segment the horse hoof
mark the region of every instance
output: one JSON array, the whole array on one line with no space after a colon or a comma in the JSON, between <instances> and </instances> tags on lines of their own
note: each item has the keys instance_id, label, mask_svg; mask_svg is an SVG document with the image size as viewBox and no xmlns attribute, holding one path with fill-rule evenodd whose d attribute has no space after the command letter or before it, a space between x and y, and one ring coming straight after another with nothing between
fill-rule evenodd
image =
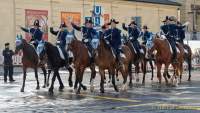
<instances>
[{"instance_id":1,"label":"horse hoof","mask_svg":"<svg viewBox=\"0 0 200 113\"><path fill-rule=\"evenodd\" d=\"M191 81L191 79L188 79L188 81Z\"/></svg>"},{"instance_id":2,"label":"horse hoof","mask_svg":"<svg viewBox=\"0 0 200 113\"><path fill-rule=\"evenodd\" d=\"M65 86L60 86L59 89L59 91L63 91L64 87Z\"/></svg>"},{"instance_id":3,"label":"horse hoof","mask_svg":"<svg viewBox=\"0 0 200 113\"><path fill-rule=\"evenodd\" d=\"M45 84L44 86L43 84L42 88L46 88Z\"/></svg>"},{"instance_id":4,"label":"horse hoof","mask_svg":"<svg viewBox=\"0 0 200 113\"><path fill-rule=\"evenodd\" d=\"M83 90L86 91L87 89L87 87L86 86L82 86Z\"/></svg>"},{"instance_id":5,"label":"horse hoof","mask_svg":"<svg viewBox=\"0 0 200 113\"><path fill-rule=\"evenodd\" d=\"M39 90L41 88L38 86L37 85L36 90Z\"/></svg>"},{"instance_id":6,"label":"horse hoof","mask_svg":"<svg viewBox=\"0 0 200 113\"><path fill-rule=\"evenodd\" d=\"M24 92L24 89L19 90L22 92Z\"/></svg>"},{"instance_id":7,"label":"horse hoof","mask_svg":"<svg viewBox=\"0 0 200 113\"><path fill-rule=\"evenodd\" d=\"M49 83L48 82L47 87L49 87Z\"/></svg>"},{"instance_id":8,"label":"horse hoof","mask_svg":"<svg viewBox=\"0 0 200 113\"><path fill-rule=\"evenodd\" d=\"M69 86L72 87L73 87L73 82L69 82Z\"/></svg>"},{"instance_id":9,"label":"horse hoof","mask_svg":"<svg viewBox=\"0 0 200 113\"><path fill-rule=\"evenodd\" d=\"M139 82L139 79L136 79L136 82Z\"/></svg>"},{"instance_id":10,"label":"horse hoof","mask_svg":"<svg viewBox=\"0 0 200 113\"><path fill-rule=\"evenodd\" d=\"M53 89L49 89L49 95L53 95L54 94Z\"/></svg>"},{"instance_id":11,"label":"horse hoof","mask_svg":"<svg viewBox=\"0 0 200 113\"><path fill-rule=\"evenodd\" d=\"M129 87L132 88L133 87L133 83L129 83Z\"/></svg>"},{"instance_id":12,"label":"horse hoof","mask_svg":"<svg viewBox=\"0 0 200 113\"><path fill-rule=\"evenodd\" d=\"M119 81L119 78L117 78L117 81Z\"/></svg>"},{"instance_id":13,"label":"horse hoof","mask_svg":"<svg viewBox=\"0 0 200 113\"><path fill-rule=\"evenodd\" d=\"M77 89L76 94L80 94L80 90L78 90Z\"/></svg>"},{"instance_id":14,"label":"horse hoof","mask_svg":"<svg viewBox=\"0 0 200 113\"><path fill-rule=\"evenodd\" d=\"M90 88L90 92L94 92L94 86L91 86Z\"/></svg>"},{"instance_id":15,"label":"horse hoof","mask_svg":"<svg viewBox=\"0 0 200 113\"><path fill-rule=\"evenodd\" d=\"M102 89L99 90L101 91L99 92L104 93L104 90Z\"/></svg>"}]
</instances>

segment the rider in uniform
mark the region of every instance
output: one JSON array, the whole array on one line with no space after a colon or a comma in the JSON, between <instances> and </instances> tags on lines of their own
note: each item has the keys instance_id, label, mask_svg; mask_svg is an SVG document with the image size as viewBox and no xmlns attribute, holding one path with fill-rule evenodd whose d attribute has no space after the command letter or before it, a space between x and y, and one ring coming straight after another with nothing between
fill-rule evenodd
<instances>
[{"instance_id":1,"label":"rider in uniform","mask_svg":"<svg viewBox=\"0 0 200 113\"><path fill-rule=\"evenodd\" d=\"M128 37L131 42L132 42L133 46L134 47L136 51L138 56L139 56L141 52L140 53L141 46L140 48L140 44L138 40L138 39L140 35L140 31L138 27L137 26L136 22L135 21L131 21L131 22L128 26L127 28L124 22L122 25L122 28L126 31L128 31L129 36Z\"/></svg>"},{"instance_id":2,"label":"rider in uniform","mask_svg":"<svg viewBox=\"0 0 200 113\"><path fill-rule=\"evenodd\" d=\"M185 38L185 32L184 28L179 28L181 29L177 29L177 42L182 43L180 44L184 44L184 41L183 41ZM178 26L182 26L182 25L178 20L177 24Z\"/></svg>"},{"instance_id":3,"label":"rider in uniform","mask_svg":"<svg viewBox=\"0 0 200 113\"><path fill-rule=\"evenodd\" d=\"M30 28L26 28L22 27L21 28L24 32L29 33L32 35L32 40L31 38L30 43L34 43L33 44L35 47L36 49L39 43L42 39L43 35L43 33L40 29L41 25L40 27L39 20L35 20L34 23L33 27L29 29Z\"/></svg>"},{"instance_id":4,"label":"rider in uniform","mask_svg":"<svg viewBox=\"0 0 200 113\"><path fill-rule=\"evenodd\" d=\"M150 40L151 36L151 32L148 31L148 29L147 25L145 25L143 26L142 39L143 40L142 44L146 45L147 41Z\"/></svg>"},{"instance_id":5,"label":"rider in uniform","mask_svg":"<svg viewBox=\"0 0 200 113\"><path fill-rule=\"evenodd\" d=\"M73 23L71 23L72 27L77 30L82 32L83 36L82 42L86 45L91 55L91 57L90 62L93 63L94 61L94 51L91 43L92 41L92 39L96 39L98 38L98 34L96 30L93 28L93 24L92 20L89 19L85 21L85 26L81 26L81 27L76 25Z\"/></svg>"},{"instance_id":6,"label":"rider in uniform","mask_svg":"<svg viewBox=\"0 0 200 113\"><path fill-rule=\"evenodd\" d=\"M105 40L107 41L108 45L110 45L114 52L117 58L117 61L119 61L120 53L122 53L121 46L122 42L121 41L121 30L117 28L116 29L116 24L120 23L114 19L111 19L109 23L107 24L111 26L111 28L105 31Z\"/></svg>"},{"instance_id":7,"label":"rider in uniform","mask_svg":"<svg viewBox=\"0 0 200 113\"><path fill-rule=\"evenodd\" d=\"M176 23L176 18L173 16L169 17L169 19L168 24L161 26L161 30L165 33L164 34L169 42L172 48L173 53L172 58L173 62L176 63L177 61L177 55L176 44L177 30L186 27L184 26L177 26Z\"/></svg>"}]
</instances>

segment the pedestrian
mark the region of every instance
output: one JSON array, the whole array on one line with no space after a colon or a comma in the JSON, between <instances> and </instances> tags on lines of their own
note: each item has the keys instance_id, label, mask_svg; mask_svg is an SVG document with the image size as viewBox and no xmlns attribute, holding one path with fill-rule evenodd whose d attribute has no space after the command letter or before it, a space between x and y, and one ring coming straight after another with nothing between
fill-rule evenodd
<instances>
[{"instance_id":1,"label":"pedestrian","mask_svg":"<svg viewBox=\"0 0 200 113\"><path fill-rule=\"evenodd\" d=\"M14 52L13 51L9 49L9 43L5 43L5 49L3 50L4 62L3 61L4 65L4 81L6 84L7 80L7 76L9 76L9 80L10 82L14 82L15 80L13 78L13 62L12 57L14 54Z\"/></svg>"}]
</instances>

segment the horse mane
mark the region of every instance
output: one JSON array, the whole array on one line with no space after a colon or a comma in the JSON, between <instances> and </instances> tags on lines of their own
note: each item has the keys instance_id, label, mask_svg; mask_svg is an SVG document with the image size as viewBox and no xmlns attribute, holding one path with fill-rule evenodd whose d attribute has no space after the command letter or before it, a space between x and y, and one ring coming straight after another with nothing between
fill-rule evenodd
<instances>
[{"instance_id":1,"label":"horse mane","mask_svg":"<svg viewBox=\"0 0 200 113\"><path fill-rule=\"evenodd\" d=\"M102 37L100 39L100 46L101 44L102 43L104 47L108 50L110 50L111 49L109 45L107 44L105 39Z\"/></svg>"}]
</instances>

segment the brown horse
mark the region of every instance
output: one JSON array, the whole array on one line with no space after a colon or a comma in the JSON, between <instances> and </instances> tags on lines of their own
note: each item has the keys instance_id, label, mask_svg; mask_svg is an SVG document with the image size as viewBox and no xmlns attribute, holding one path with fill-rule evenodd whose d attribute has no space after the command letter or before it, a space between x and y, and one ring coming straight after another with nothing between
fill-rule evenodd
<instances>
[{"instance_id":1,"label":"brown horse","mask_svg":"<svg viewBox=\"0 0 200 113\"><path fill-rule=\"evenodd\" d=\"M121 66L119 66L119 62L117 62L116 57L113 52L110 46L106 44L105 40L103 36L104 35L101 35L98 47L97 46L95 57L95 63L99 68L99 72L101 76L100 89L101 93L104 93L104 84L105 74L105 70L108 69L109 75L110 75L112 79L112 83L116 92L118 92L118 89L115 83L115 71L116 69L120 71L122 74L124 80L123 83L122 90L126 90L126 85L128 74L128 67L131 61L132 57L132 55L130 49L126 46L122 46L122 50L125 56L123 58L121 55L119 59ZM94 84L91 84L92 88L93 87L92 85Z\"/></svg>"},{"instance_id":2,"label":"brown horse","mask_svg":"<svg viewBox=\"0 0 200 113\"><path fill-rule=\"evenodd\" d=\"M95 69L95 65L94 64L90 62L90 57L88 51L88 49L85 44L84 44L80 41L75 38L75 39L72 40L68 47L68 49L72 51L74 58L73 62L75 70L76 79L75 82L74 89L77 90L76 93L79 94L82 86L83 90L87 90L87 87L82 84L83 76L84 72L87 67L90 67L91 71L91 77L95 77L96 73ZM77 89L77 85L79 84L78 91Z\"/></svg>"},{"instance_id":3,"label":"brown horse","mask_svg":"<svg viewBox=\"0 0 200 113\"><path fill-rule=\"evenodd\" d=\"M25 39L20 39L19 41L18 39L18 44L16 46L15 51L16 55L21 49L23 53L22 62L23 66L22 64L23 70L23 84L21 90L21 92L24 92L25 82L26 78L26 74L27 68L33 68L35 73L35 77L37 81L37 86L36 88L37 90L40 89L38 77L38 69L36 68L41 67L42 70L44 74L44 83L43 88L47 87L46 86L46 70L44 64L39 64L39 58L33 46L27 43Z\"/></svg>"},{"instance_id":4,"label":"brown horse","mask_svg":"<svg viewBox=\"0 0 200 113\"><path fill-rule=\"evenodd\" d=\"M169 66L171 63L175 71L174 76L171 78L172 84L174 79L175 79L175 85L177 86L178 84L177 77L181 75L182 75L183 69L183 65L184 57L183 59L184 54L184 50L182 45L178 44L177 46L180 52L177 52L177 58L178 62L176 63L172 62L172 54L170 50L170 46L168 41L166 40L168 39L161 39L157 34L153 40L153 44L151 48L149 49L148 53L150 56L155 49L157 52L155 58L156 58L155 60L157 68L157 77L159 81L160 85L161 83L162 78L161 75L161 70L163 63L165 66L163 75L164 77L167 85L168 83L168 78L170 78L168 71Z\"/></svg>"},{"instance_id":5,"label":"brown horse","mask_svg":"<svg viewBox=\"0 0 200 113\"><path fill-rule=\"evenodd\" d=\"M138 55L137 54L135 51L131 41L128 41L124 44L127 45L129 47L132 53L132 62L129 66L129 74L130 80L129 85L131 88L133 84L132 83L132 64L136 65L135 66L136 82L139 82L139 75L140 69L140 65L141 63L142 74L143 72L143 77L142 84L145 84L146 66L147 59L146 61L145 57L146 49L144 45L141 45L141 49L143 50L144 54Z\"/></svg>"}]
</instances>

